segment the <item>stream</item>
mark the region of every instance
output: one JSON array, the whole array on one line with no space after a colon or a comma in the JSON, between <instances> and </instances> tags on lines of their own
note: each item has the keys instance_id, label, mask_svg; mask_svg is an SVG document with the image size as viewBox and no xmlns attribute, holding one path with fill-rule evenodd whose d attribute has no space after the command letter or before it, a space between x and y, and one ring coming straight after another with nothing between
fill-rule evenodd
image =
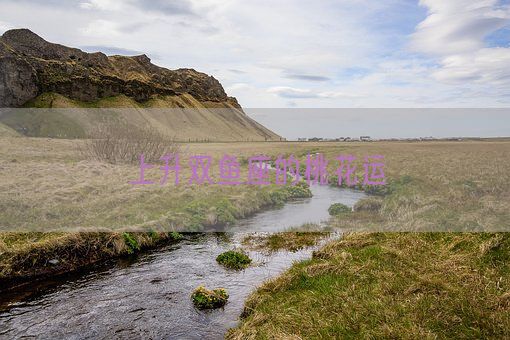
<instances>
[{"instance_id":1,"label":"stream","mask_svg":"<svg viewBox=\"0 0 510 340\"><path fill-rule=\"evenodd\" d=\"M293 262L307 259L319 245L294 252L284 251L270 253L255 251L247 251L255 264L242 271L227 270L215 262L216 256L239 245L247 233L280 231L307 223L318 223L329 218L327 210L332 203L338 202L351 206L366 195L360 192L324 186L311 186L314 197L288 202L283 208L264 211L241 221L226 233L209 233L188 235L181 241L130 259L120 259L109 265L99 265L84 271L52 279L36 285L24 287L23 292L8 292L9 296L1 296L0 319L0 338L89 339L133 338L154 339L222 339L228 329L236 326L246 298L264 281L277 275L291 266ZM228 302L223 308L209 311L198 311L191 302L190 295L193 289L202 284L209 288L225 287L230 295Z\"/></svg>"}]
</instances>

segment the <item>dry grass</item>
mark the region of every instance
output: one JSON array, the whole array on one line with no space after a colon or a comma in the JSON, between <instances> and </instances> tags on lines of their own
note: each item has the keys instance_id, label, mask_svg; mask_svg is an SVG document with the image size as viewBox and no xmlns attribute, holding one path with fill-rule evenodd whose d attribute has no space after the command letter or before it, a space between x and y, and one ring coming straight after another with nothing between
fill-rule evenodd
<instances>
[{"instance_id":1,"label":"dry grass","mask_svg":"<svg viewBox=\"0 0 510 340\"><path fill-rule=\"evenodd\" d=\"M243 245L250 249L266 252L270 253L283 250L290 251L297 251L304 248L316 245L321 240L330 236L330 232L326 231L316 231L323 228L322 226L314 224L306 224L299 227L299 231L295 231L297 228L291 228L287 231L275 233L254 233L246 236L242 241Z\"/></svg>"},{"instance_id":2,"label":"dry grass","mask_svg":"<svg viewBox=\"0 0 510 340\"><path fill-rule=\"evenodd\" d=\"M394 142L378 143L326 143L320 149L330 161L338 154L352 154L362 160L364 156L378 154L385 155L385 168L386 178L393 183L393 194L384 197L380 211L361 211L335 220L333 225L340 228L364 229L369 231L400 230L408 231L413 230L429 231L436 230L476 231L510 231L510 142L506 140L496 141L433 142L415 143ZM315 152L313 145L321 144L303 143L310 146L308 150ZM330 173L334 171L334 164L329 164ZM357 162L358 167L362 169L362 162Z\"/></svg>"},{"instance_id":3,"label":"dry grass","mask_svg":"<svg viewBox=\"0 0 510 340\"><path fill-rule=\"evenodd\" d=\"M2 123L0 123L0 137L19 137L20 135L13 129L6 125Z\"/></svg>"},{"instance_id":4,"label":"dry grass","mask_svg":"<svg viewBox=\"0 0 510 340\"><path fill-rule=\"evenodd\" d=\"M177 229L185 220L182 213L192 201L212 202L224 198L229 198L234 202L241 215L248 214L260 208L264 203L263 192L273 189L254 186L187 185L191 173L186 165L187 159L183 157L182 163L184 180L176 187L170 174L167 185L162 186L158 184L163 172L156 167L146 172L146 179L154 180L156 184L143 186L139 185L135 186L127 182L139 179L139 169L137 165L121 164L115 165L86 159L76 150L83 141L75 140L42 139L30 138L4 138L0 146L0 165L2 172L0 179L0 218L4 230L42 231L75 229L82 230L102 230L146 226L154 226L173 223ZM215 152L197 150L196 146L190 149L189 154L210 154L215 157L211 169L217 168L219 156L228 144L219 144ZM218 171L211 170L213 180L214 174Z\"/></svg>"},{"instance_id":5,"label":"dry grass","mask_svg":"<svg viewBox=\"0 0 510 340\"><path fill-rule=\"evenodd\" d=\"M140 155L144 154L144 161L148 163L153 162L159 162L161 157L165 155L173 155L181 152L179 144L175 142L169 137L148 126L131 126L124 122L112 121L96 126L91 132L88 139L82 143L84 147L80 149L84 156L93 160L106 162L111 164L124 163L132 163L137 164L140 160Z\"/></svg>"},{"instance_id":6,"label":"dry grass","mask_svg":"<svg viewBox=\"0 0 510 340\"><path fill-rule=\"evenodd\" d=\"M510 338L510 235L502 233L357 233L330 243L315 254L313 259L295 265L285 274L265 284L247 300L243 323L227 336L232 339L307 338L429 338ZM367 207L332 219L330 226L350 230L461 230L508 231L510 224L510 143L506 141L470 141L466 142L384 143L330 145L320 149L330 157L339 152L355 154L359 157L369 154L385 155L387 177L392 183L390 194L378 199L376 210L369 201Z\"/></svg>"}]
</instances>

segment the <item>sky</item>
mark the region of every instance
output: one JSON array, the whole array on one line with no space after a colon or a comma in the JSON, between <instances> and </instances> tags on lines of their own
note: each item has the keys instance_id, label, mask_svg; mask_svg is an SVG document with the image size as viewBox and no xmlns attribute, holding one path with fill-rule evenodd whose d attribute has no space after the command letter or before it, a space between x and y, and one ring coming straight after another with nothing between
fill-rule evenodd
<instances>
[{"instance_id":1,"label":"sky","mask_svg":"<svg viewBox=\"0 0 510 340\"><path fill-rule=\"evenodd\" d=\"M236 97L244 108L510 108L510 0L349 0L257 0L253 1L221 0L0 0L0 33L11 28L29 28L47 40L82 49L89 52L101 51L107 54L148 55L155 64L172 69L185 67L211 74L221 82L229 95Z\"/></svg>"},{"instance_id":2,"label":"sky","mask_svg":"<svg viewBox=\"0 0 510 340\"><path fill-rule=\"evenodd\" d=\"M510 111L470 111L469 108L510 108L510 0L379 0L316 0L260 0L252 1L230 0L0 0L0 33L12 28L28 28L49 41L80 48L89 52L131 55L147 54L155 64L172 69L192 68L212 75L220 81L229 95L234 96L252 117L287 138L371 135L375 137L458 136L510 136ZM462 108L467 110L426 111L298 111L302 108Z\"/></svg>"}]
</instances>

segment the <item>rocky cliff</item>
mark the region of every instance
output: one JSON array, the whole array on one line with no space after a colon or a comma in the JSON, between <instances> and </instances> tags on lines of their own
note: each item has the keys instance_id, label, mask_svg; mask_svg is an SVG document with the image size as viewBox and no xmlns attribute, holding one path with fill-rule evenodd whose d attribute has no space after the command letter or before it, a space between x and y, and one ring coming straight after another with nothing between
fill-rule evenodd
<instances>
[{"instance_id":1,"label":"rocky cliff","mask_svg":"<svg viewBox=\"0 0 510 340\"><path fill-rule=\"evenodd\" d=\"M157 128L184 140L280 140L279 136L248 117L243 111L235 98L227 96L221 84L212 76L190 69L171 70L154 65L146 55L132 56L108 56L99 52L91 53L49 42L27 29L16 29L5 32L0 38L0 108L31 107L59 108L100 107L149 108L195 108L201 110L184 112L169 111L164 114L153 112L144 112L146 121L156 122ZM64 125L62 115L58 122L49 115L35 117L31 114L11 114L0 117L1 121L17 131L28 135L37 136L49 126L75 126L71 131L59 131L43 136L74 136L77 129L83 129L88 122L81 117L66 117ZM127 121L132 120L133 113L125 113ZM36 120L37 129L33 129Z\"/></svg>"},{"instance_id":2,"label":"rocky cliff","mask_svg":"<svg viewBox=\"0 0 510 340\"><path fill-rule=\"evenodd\" d=\"M156 95L176 95L187 93L202 102L228 102L238 106L235 99L227 96L222 86L215 78L191 69L170 70L154 65L146 55L130 57L122 56L107 56L102 53L87 53L78 49L48 42L26 28L6 31L0 39L0 107L13 107L20 106L40 94L47 92L55 92L72 99L88 102L122 94L141 102L145 101Z\"/></svg>"},{"instance_id":3,"label":"rocky cliff","mask_svg":"<svg viewBox=\"0 0 510 340\"><path fill-rule=\"evenodd\" d=\"M70 98L86 102L122 94L141 102L145 101L156 95L176 95L187 93L202 102L228 102L238 105L234 98L227 96L221 85L215 78L191 69L170 70L154 65L146 55L130 57L120 56L107 56L101 52L87 53L80 50L48 42L26 28L6 31L0 39L0 107L13 107L20 106L44 92L54 92Z\"/></svg>"}]
</instances>

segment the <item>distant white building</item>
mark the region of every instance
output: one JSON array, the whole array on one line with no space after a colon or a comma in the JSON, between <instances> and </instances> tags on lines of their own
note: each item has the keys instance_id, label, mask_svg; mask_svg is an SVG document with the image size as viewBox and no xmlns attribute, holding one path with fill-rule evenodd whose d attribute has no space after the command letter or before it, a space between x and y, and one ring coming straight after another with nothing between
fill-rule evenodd
<instances>
[{"instance_id":1,"label":"distant white building","mask_svg":"<svg viewBox=\"0 0 510 340\"><path fill-rule=\"evenodd\" d=\"M435 139L435 138L431 136L429 137L420 137L420 140L423 141L431 141Z\"/></svg>"},{"instance_id":2,"label":"distant white building","mask_svg":"<svg viewBox=\"0 0 510 340\"><path fill-rule=\"evenodd\" d=\"M371 141L371 137L369 136L360 136L359 140L362 141Z\"/></svg>"}]
</instances>

